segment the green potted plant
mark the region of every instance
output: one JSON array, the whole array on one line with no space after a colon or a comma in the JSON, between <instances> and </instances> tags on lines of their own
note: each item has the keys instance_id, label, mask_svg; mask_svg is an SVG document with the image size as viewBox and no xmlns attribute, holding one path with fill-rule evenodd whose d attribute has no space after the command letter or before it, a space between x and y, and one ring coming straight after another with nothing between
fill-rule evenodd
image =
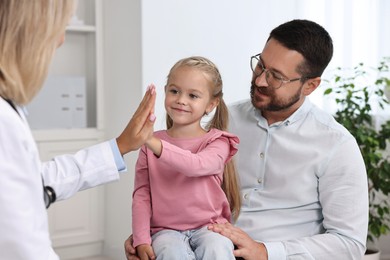
<instances>
[{"instance_id":1,"label":"green potted plant","mask_svg":"<svg viewBox=\"0 0 390 260\"><path fill-rule=\"evenodd\" d=\"M355 67L350 69L342 68L337 68L335 73L331 80L327 80L331 86L324 91L324 95L333 98L337 106L334 116L336 120L347 128L356 139L361 151L366 167L367 171L369 198L369 223L367 241L373 246L378 238L386 234L390 231L390 205L389 201L390 189L390 146L389 142L390 138L390 120L384 120L384 122L378 122L378 115L382 115L386 110L390 113L389 99L388 95L390 88L390 75L389 71L390 61L390 57L387 57L382 60L377 68L368 68L362 63Z\"/></svg>"}]
</instances>

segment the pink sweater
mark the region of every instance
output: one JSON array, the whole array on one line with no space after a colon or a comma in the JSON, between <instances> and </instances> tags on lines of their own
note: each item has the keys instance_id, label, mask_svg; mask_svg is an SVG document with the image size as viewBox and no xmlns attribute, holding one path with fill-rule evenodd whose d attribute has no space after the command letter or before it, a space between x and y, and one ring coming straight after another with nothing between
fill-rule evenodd
<instances>
[{"instance_id":1,"label":"pink sweater","mask_svg":"<svg viewBox=\"0 0 390 260\"><path fill-rule=\"evenodd\" d=\"M151 244L151 235L163 229L184 230L196 229L212 223L223 223L230 221L231 213L227 199L221 187L223 176L224 164L228 162L237 151L239 140L237 136L213 128L205 135L195 138L175 138L169 137L166 131L158 131L153 134L161 139L163 148L159 158L154 155L152 151L143 146L140 151L136 166L135 185L133 195L132 211L134 246L142 244Z\"/></svg>"}]
</instances>

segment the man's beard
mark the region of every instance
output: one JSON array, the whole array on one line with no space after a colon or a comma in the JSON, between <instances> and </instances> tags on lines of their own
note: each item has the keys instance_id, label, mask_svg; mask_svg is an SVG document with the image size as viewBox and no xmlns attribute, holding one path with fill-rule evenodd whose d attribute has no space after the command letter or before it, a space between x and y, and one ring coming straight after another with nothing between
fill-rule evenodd
<instances>
[{"instance_id":1,"label":"man's beard","mask_svg":"<svg viewBox=\"0 0 390 260\"><path fill-rule=\"evenodd\" d=\"M301 96L300 95L301 89L303 86L299 88L297 92L287 100L282 100L278 99L275 95L275 91L272 89L268 87L257 87L252 84L251 87L250 93L252 105L256 108L260 110L269 111L280 111L288 109L299 101ZM255 99L255 91L259 91L263 94L268 96L270 98L270 102L267 104L262 105L258 105Z\"/></svg>"}]
</instances>

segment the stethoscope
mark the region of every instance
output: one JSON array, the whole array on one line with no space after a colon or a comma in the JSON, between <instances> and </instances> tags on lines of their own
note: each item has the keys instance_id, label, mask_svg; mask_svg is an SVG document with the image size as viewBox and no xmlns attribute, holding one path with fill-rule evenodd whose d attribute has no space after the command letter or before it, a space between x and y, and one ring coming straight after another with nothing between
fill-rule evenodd
<instances>
[{"instance_id":1,"label":"stethoscope","mask_svg":"<svg viewBox=\"0 0 390 260\"><path fill-rule=\"evenodd\" d=\"M44 199L44 200L46 208L49 208L50 205L56 201L56 194L53 188L49 186L45 186L42 178L43 191Z\"/></svg>"},{"instance_id":2,"label":"stethoscope","mask_svg":"<svg viewBox=\"0 0 390 260\"><path fill-rule=\"evenodd\" d=\"M56 194L53 188L49 186L45 186L44 183L43 179L42 177L43 192L43 196L46 208L49 208L50 205L56 201ZM8 99L3 98L16 112L19 116L21 116L20 115L12 101Z\"/></svg>"}]
</instances>

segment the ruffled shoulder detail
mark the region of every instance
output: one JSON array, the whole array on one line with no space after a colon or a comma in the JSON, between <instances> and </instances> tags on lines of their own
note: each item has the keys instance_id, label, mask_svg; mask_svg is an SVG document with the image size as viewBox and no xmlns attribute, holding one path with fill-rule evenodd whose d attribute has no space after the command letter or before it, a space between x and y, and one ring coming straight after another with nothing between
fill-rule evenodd
<instances>
[{"instance_id":1,"label":"ruffled shoulder detail","mask_svg":"<svg viewBox=\"0 0 390 260\"><path fill-rule=\"evenodd\" d=\"M228 160L229 159L234 156L237 152L240 141L238 137L238 136L235 135L231 133L217 129L212 129L207 133L208 137L207 144L211 143L216 140L220 138L224 138L227 139L230 145L230 151Z\"/></svg>"}]
</instances>

